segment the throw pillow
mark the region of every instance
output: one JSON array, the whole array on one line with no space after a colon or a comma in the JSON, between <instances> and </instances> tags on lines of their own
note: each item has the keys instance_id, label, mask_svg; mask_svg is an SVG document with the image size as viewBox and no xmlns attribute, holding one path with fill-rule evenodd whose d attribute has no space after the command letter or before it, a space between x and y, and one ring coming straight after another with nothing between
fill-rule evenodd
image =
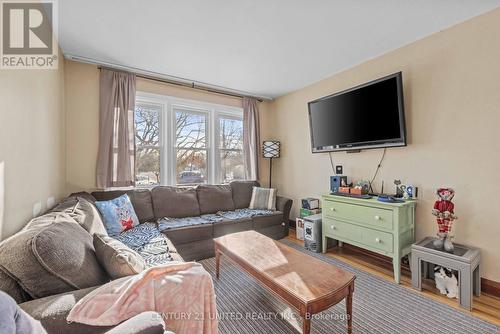
<instances>
[{"instance_id":1,"label":"throw pillow","mask_svg":"<svg viewBox=\"0 0 500 334\"><path fill-rule=\"evenodd\" d=\"M254 186L253 188L252 195L249 207L251 209L276 210L276 189L270 188L263 188Z\"/></svg>"},{"instance_id":2,"label":"throw pillow","mask_svg":"<svg viewBox=\"0 0 500 334\"><path fill-rule=\"evenodd\" d=\"M109 275L114 279L137 274L148 268L143 258L136 252L118 240L112 238L104 235L94 234L93 238L93 242L97 258L101 265L105 268Z\"/></svg>"},{"instance_id":3,"label":"throw pillow","mask_svg":"<svg viewBox=\"0 0 500 334\"><path fill-rule=\"evenodd\" d=\"M129 197L126 193L123 195L110 201L96 201L95 204L99 210L103 218L105 226L109 236L117 236L122 232L131 229L139 224L138 218L135 212Z\"/></svg>"}]
</instances>

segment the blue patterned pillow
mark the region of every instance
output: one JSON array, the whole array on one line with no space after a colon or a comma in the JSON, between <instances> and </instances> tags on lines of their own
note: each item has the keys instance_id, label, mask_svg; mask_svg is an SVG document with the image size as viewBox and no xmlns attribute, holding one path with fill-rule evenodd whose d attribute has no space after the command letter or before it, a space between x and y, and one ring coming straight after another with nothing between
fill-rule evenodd
<instances>
[{"instance_id":1,"label":"blue patterned pillow","mask_svg":"<svg viewBox=\"0 0 500 334\"><path fill-rule=\"evenodd\" d=\"M95 204L103 217L104 223L109 236L117 236L122 232L131 229L139 224L138 218L135 212L131 202L127 194L123 195L110 201L96 201Z\"/></svg>"}]
</instances>

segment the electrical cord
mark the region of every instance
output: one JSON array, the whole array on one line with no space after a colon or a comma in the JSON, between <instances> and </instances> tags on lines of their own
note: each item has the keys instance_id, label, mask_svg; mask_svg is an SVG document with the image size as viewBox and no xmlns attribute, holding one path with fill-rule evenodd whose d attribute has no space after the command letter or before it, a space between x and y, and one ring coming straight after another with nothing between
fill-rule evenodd
<instances>
[{"instance_id":1,"label":"electrical cord","mask_svg":"<svg viewBox=\"0 0 500 334\"><path fill-rule=\"evenodd\" d=\"M329 153L329 157L331 166L333 173L334 174L336 174L333 160L332 156L332 152L327 152Z\"/></svg>"},{"instance_id":2,"label":"electrical cord","mask_svg":"<svg viewBox=\"0 0 500 334\"><path fill-rule=\"evenodd\" d=\"M384 148L382 155L378 164L375 172L371 180L369 185L371 194L372 193L374 193L372 185L376 177L377 176L383 161L386 154L386 149L388 148Z\"/></svg>"}]
</instances>

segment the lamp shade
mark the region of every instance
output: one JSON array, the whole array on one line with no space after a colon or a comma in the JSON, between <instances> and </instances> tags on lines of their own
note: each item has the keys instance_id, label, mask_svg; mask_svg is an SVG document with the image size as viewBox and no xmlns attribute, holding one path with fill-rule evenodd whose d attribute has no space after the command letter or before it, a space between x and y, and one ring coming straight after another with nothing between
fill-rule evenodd
<instances>
[{"instance_id":1,"label":"lamp shade","mask_svg":"<svg viewBox=\"0 0 500 334\"><path fill-rule=\"evenodd\" d=\"M280 154L280 142L278 141L264 141L263 144L263 157L266 158L279 158Z\"/></svg>"}]
</instances>

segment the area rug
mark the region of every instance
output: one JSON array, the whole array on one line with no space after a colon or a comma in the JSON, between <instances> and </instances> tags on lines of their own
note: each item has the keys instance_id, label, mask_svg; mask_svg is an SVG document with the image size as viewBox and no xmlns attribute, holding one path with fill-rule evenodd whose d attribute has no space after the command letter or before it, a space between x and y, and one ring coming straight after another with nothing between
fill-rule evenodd
<instances>
[{"instance_id":1,"label":"area rug","mask_svg":"<svg viewBox=\"0 0 500 334\"><path fill-rule=\"evenodd\" d=\"M319 259L350 271L356 275L355 290L353 300L353 333L401 333L456 334L467 333L496 334L500 333L500 328L494 325L412 291L408 289L353 267L338 260L319 254L308 252L301 247L287 240L281 241L294 248L307 253ZM263 287L254 279L239 267L222 255L221 260L221 280L215 279L215 258L200 261L214 278L219 316L219 329L221 334L253 333L300 333L301 320L297 313ZM316 334L346 333L345 300L331 308L317 315L311 322L311 333Z\"/></svg>"}]
</instances>

